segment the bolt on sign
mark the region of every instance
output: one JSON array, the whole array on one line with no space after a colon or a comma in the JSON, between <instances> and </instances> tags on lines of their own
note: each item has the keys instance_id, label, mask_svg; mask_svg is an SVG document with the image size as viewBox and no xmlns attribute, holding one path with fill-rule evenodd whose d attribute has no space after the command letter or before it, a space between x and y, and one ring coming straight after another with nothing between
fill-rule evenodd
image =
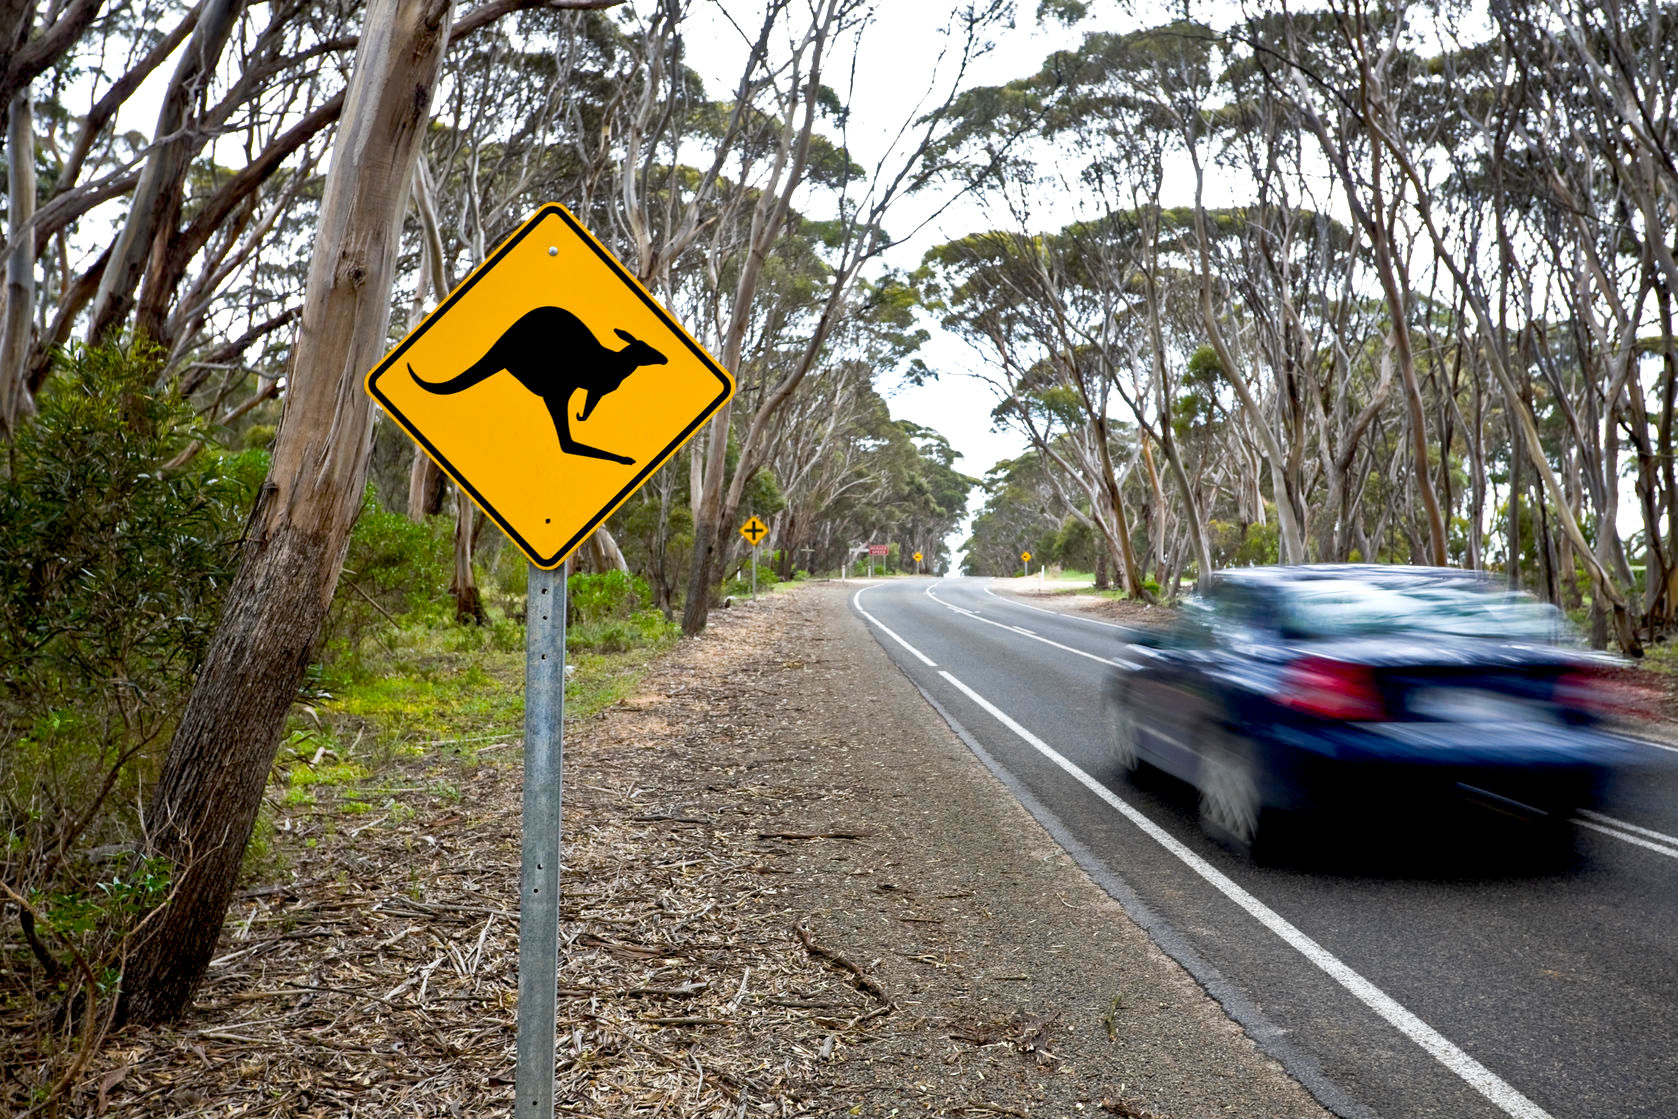
<instances>
[{"instance_id":1,"label":"bolt on sign","mask_svg":"<svg viewBox=\"0 0 1678 1119\"><path fill-rule=\"evenodd\" d=\"M554 569L732 396L733 380L563 206L544 205L485 260L367 376L367 391L540 569Z\"/></svg>"},{"instance_id":2,"label":"bolt on sign","mask_svg":"<svg viewBox=\"0 0 1678 1119\"><path fill-rule=\"evenodd\" d=\"M750 518L740 527L739 532L754 548L758 546L769 530L761 519L754 515Z\"/></svg>"}]
</instances>

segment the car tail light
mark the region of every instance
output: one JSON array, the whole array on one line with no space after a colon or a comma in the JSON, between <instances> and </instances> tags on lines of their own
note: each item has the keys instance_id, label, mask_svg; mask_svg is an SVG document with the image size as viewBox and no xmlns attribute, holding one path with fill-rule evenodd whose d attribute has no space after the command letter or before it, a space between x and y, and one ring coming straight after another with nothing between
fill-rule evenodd
<instances>
[{"instance_id":1,"label":"car tail light","mask_svg":"<svg viewBox=\"0 0 1678 1119\"><path fill-rule=\"evenodd\" d=\"M1375 681L1373 669L1367 666L1314 657L1307 657L1294 662L1285 670L1278 701L1286 707L1322 718L1347 721L1379 721L1387 718L1387 705Z\"/></svg>"},{"instance_id":2,"label":"car tail light","mask_svg":"<svg viewBox=\"0 0 1678 1119\"><path fill-rule=\"evenodd\" d=\"M1653 713L1658 705L1657 697L1651 689L1604 672L1570 671L1557 677L1552 694L1553 701L1562 708L1601 718L1626 717Z\"/></svg>"}]
</instances>

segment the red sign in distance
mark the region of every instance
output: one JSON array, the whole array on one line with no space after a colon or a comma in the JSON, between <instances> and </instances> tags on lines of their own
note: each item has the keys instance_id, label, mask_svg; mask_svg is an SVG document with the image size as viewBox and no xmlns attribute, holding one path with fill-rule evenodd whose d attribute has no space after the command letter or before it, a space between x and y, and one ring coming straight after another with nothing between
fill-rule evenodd
<instances>
[{"instance_id":1,"label":"red sign in distance","mask_svg":"<svg viewBox=\"0 0 1678 1119\"><path fill-rule=\"evenodd\" d=\"M874 544L869 546L869 554L873 556L887 556L889 553L889 545L881 544Z\"/></svg>"}]
</instances>

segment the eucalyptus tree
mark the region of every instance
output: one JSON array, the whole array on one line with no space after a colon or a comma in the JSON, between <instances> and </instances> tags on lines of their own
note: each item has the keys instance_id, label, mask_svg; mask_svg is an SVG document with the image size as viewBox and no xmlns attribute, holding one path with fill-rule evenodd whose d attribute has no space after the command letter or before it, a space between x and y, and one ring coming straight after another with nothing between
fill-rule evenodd
<instances>
[{"instance_id":1,"label":"eucalyptus tree","mask_svg":"<svg viewBox=\"0 0 1678 1119\"><path fill-rule=\"evenodd\" d=\"M969 537L964 543L963 573L970 575L1006 575L1021 571L1021 553L1044 554L1059 532L1063 516L1056 511L1060 497L1052 482L1053 470L1033 451L995 464L986 474L982 483L985 503L973 520Z\"/></svg>"},{"instance_id":2,"label":"eucalyptus tree","mask_svg":"<svg viewBox=\"0 0 1678 1119\"><path fill-rule=\"evenodd\" d=\"M156 1021L181 1015L210 960L292 700L309 662L344 561L351 526L362 504L373 411L360 379L385 345L401 222L452 23L453 0L370 0L321 203L297 347L293 349L282 420L271 467L250 518L238 572L228 589L222 617L171 742L147 813L152 851L173 866L170 898L149 920L124 976L123 1005L134 1020Z\"/></svg>"}]
</instances>

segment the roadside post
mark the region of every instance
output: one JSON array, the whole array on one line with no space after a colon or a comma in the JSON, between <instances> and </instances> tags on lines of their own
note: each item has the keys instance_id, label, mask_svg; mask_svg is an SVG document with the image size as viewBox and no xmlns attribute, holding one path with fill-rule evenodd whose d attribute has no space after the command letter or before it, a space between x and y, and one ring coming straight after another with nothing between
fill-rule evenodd
<instances>
[{"instance_id":1,"label":"roadside post","mask_svg":"<svg viewBox=\"0 0 1678 1119\"><path fill-rule=\"evenodd\" d=\"M754 515L740 527L739 532L747 539L751 546L751 595L754 600L757 592L757 561L759 544L768 531L767 527L761 519Z\"/></svg>"},{"instance_id":2,"label":"roadside post","mask_svg":"<svg viewBox=\"0 0 1678 1119\"><path fill-rule=\"evenodd\" d=\"M514 1119L553 1119L560 891L567 560L572 553L734 394L734 381L564 207L547 203L496 248L366 376L366 389L384 410L528 557L526 661ZM616 337L621 350L601 340Z\"/></svg>"},{"instance_id":3,"label":"roadside post","mask_svg":"<svg viewBox=\"0 0 1678 1119\"><path fill-rule=\"evenodd\" d=\"M913 556L916 566L916 573L917 575L921 574L921 566L923 558L923 554L918 551L913 554Z\"/></svg>"},{"instance_id":4,"label":"roadside post","mask_svg":"<svg viewBox=\"0 0 1678 1119\"><path fill-rule=\"evenodd\" d=\"M1029 551L1021 552L1021 558L1024 564L1024 574L1029 577L1030 569L1031 554Z\"/></svg>"},{"instance_id":5,"label":"roadside post","mask_svg":"<svg viewBox=\"0 0 1678 1119\"><path fill-rule=\"evenodd\" d=\"M889 544L872 544L868 546L869 556L869 568L870 578L873 578L873 559L880 556L882 573L885 569L884 559L889 555Z\"/></svg>"}]
</instances>

